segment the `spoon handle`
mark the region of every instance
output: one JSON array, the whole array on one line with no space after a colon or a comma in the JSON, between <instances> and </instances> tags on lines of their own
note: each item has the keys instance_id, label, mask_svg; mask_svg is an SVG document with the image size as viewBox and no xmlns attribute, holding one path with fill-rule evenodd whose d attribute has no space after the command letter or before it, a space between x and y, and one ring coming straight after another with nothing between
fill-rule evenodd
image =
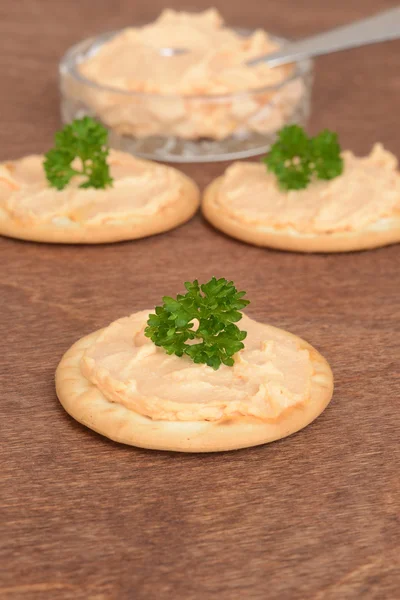
<instances>
[{"instance_id":1,"label":"spoon handle","mask_svg":"<svg viewBox=\"0 0 400 600\"><path fill-rule=\"evenodd\" d=\"M249 66L264 62L273 67L307 58L335 52L364 45L396 39L400 37L400 7L382 12L372 17L358 21L352 24L341 27L295 42L287 44L279 51L248 61Z\"/></svg>"}]
</instances>

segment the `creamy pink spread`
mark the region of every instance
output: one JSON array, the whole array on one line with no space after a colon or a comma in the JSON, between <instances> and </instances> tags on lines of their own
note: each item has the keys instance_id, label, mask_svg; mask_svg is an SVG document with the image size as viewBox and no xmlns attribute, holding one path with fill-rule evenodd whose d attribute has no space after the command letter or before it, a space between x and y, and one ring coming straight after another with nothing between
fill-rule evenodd
<instances>
[{"instance_id":1,"label":"creamy pink spread","mask_svg":"<svg viewBox=\"0 0 400 600\"><path fill-rule=\"evenodd\" d=\"M234 220L260 227L285 228L307 234L357 230L362 229L380 220L400 213L400 174L397 170L397 158L383 148L382 144L375 144L369 156L359 158L349 151L343 152L344 166L343 174L329 181L315 180L304 190L281 191L275 175L268 172L265 165L260 163L238 162L231 165L224 175L215 200L223 213L228 215Z\"/></svg>"},{"instance_id":2,"label":"creamy pink spread","mask_svg":"<svg viewBox=\"0 0 400 600\"><path fill-rule=\"evenodd\" d=\"M265 133L279 128L296 109L305 92L304 85L300 77L288 82L294 66L288 65L272 68L263 63L248 67L246 61L274 51L279 47L264 30L258 30L246 37L225 26L221 17L214 8L200 13L188 13L165 9L155 22L143 27L127 28L102 45L89 52L78 66L81 75L98 86L87 85L73 77L64 76L62 86L65 96L91 107L103 122L118 133L142 138L150 136L174 136L186 139L210 138L220 140L234 133L243 136L246 131ZM159 53L161 48L187 49L186 53L167 57Z\"/></svg>"},{"instance_id":3,"label":"creamy pink spread","mask_svg":"<svg viewBox=\"0 0 400 600\"><path fill-rule=\"evenodd\" d=\"M267 420L276 420L286 409L308 403L310 395L311 378L314 372L309 350L301 347L298 339L283 331L254 321L245 315L240 322L240 327L248 332L244 349L236 354L234 367L222 366L216 371L206 365L193 363L188 357L169 356L143 334L150 311L142 311L114 322L101 332L85 353L81 361L82 374L96 386L109 401L122 404L128 409L154 419L177 421L200 420L213 420L245 415Z\"/></svg>"},{"instance_id":4,"label":"creamy pink spread","mask_svg":"<svg viewBox=\"0 0 400 600\"><path fill-rule=\"evenodd\" d=\"M140 219L155 214L175 200L183 184L180 173L166 166L146 161L139 160L128 154L111 150L108 159L110 173L114 180L113 186L103 190L90 188L86 189L78 188L81 181L80 177L73 178L66 188L60 191L48 185L43 166L43 156L33 155L0 165L0 206L11 218L26 222L51 222L55 225L76 225L83 222L87 225L111 222L118 222L134 218Z\"/></svg>"},{"instance_id":5,"label":"creamy pink spread","mask_svg":"<svg viewBox=\"0 0 400 600\"><path fill-rule=\"evenodd\" d=\"M166 94L196 95L221 94L260 88L281 83L292 69L291 65L272 68L263 63L253 66L246 66L246 60L277 50L278 46L263 30L258 30L248 37L244 37L232 30L223 26L223 19L215 9L210 9L200 13L187 13L166 9L154 23L140 28L127 28L107 42L93 55L79 65L80 72L92 81L124 90ZM187 53L169 57L160 54L160 48L170 48L187 49Z\"/></svg>"}]
</instances>

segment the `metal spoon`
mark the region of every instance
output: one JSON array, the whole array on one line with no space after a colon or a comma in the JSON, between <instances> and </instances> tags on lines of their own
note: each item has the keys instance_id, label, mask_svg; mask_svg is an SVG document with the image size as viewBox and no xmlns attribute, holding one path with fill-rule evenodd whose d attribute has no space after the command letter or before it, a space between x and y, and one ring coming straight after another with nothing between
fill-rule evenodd
<instances>
[{"instance_id":1,"label":"metal spoon","mask_svg":"<svg viewBox=\"0 0 400 600\"><path fill-rule=\"evenodd\" d=\"M263 62L272 67L330 53L361 46L400 38L400 7L382 12L370 18L359 20L352 24L344 26L298 41L286 44L281 50L249 60L246 65L253 66ZM160 55L170 57L184 54L191 51L185 48L169 48L165 47L159 49Z\"/></svg>"}]
</instances>

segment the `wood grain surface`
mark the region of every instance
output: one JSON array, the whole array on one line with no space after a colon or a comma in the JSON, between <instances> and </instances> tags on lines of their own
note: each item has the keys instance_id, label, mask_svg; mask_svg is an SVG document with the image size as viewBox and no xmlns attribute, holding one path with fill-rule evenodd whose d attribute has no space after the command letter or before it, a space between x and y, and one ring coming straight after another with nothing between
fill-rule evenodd
<instances>
[{"instance_id":1,"label":"wood grain surface","mask_svg":"<svg viewBox=\"0 0 400 600\"><path fill-rule=\"evenodd\" d=\"M217 233L197 215L189 224L169 233L141 241L98 247L59 247L1 239L0 398L0 600L122 600L207 599L382 600L399 598L399 473L400 245L362 253L332 256L286 254L248 246ZM61 355L77 339L123 315L154 305L164 293L176 294L186 279L206 279L214 274L234 279L252 300L248 314L304 337L321 351L332 365L336 381L334 399L324 414L307 429L278 443L247 450L203 456L145 451L112 443L76 423L63 411L55 396L53 375ZM46 150L59 123L57 62L67 47L85 36L155 17L166 4L160 0L14 0L0 4L0 70L2 82L0 104L0 160ZM388 43L319 59L317 64L311 132L327 126L337 130L344 146L365 154L378 139L400 156L398 117L400 89L400 43ZM214 2L232 25L257 26L297 38L396 5L396 1L340 0L331 3L314 0L222 0ZM225 168L222 164L184 167L202 187ZM199 0L170 1L172 8L203 9L209 5Z\"/></svg>"}]
</instances>

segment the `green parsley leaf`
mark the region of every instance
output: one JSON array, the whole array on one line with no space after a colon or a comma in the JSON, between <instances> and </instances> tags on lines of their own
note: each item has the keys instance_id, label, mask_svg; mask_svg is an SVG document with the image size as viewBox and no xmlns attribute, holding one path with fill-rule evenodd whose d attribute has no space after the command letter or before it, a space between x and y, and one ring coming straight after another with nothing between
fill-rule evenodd
<instances>
[{"instance_id":1,"label":"green parsley leaf","mask_svg":"<svg viewBox=\"0 0 400 600\"><path fill-rule=\"evenodd\" d=\"M343 160L340 154L341 150L338 140L337 134L328 130L324 130L316 136L310 139L311 152L313 168L318 178L328 180L335 178L343 172Z\"/></svg>"},{"instance_id":2,"label":"green parsley leaf","mask_svg":"<svg viewBox=\"0 0 400 600\"><path fill-rule=\"evenodd\" d=\"M78 187L89 188L103 189L111 185L113 181L110 175L107 161L108 151L108 132L103 126L90 117L85 117L74 121L55 134L55 147L45 154L44 168L49 184L59 190L63 190L74 176L86 176L86 180ZM75 159L80 163L80 169L77 165L71 166Z\"/></svg>"},{"instance_id":3,"label":"green parsley leaf","mask_svg":"<svg viewBox=\"0 0 400 600\"><path fill-rule=\"evenodd\" d=\"M242 317L241 310L250 303L243 298L247 292L238 292L233 283L223 278L217 279L213 277L209 282L200 285L197 280L185 283L187 294L179 295L174 299L167 296L163 297L163 305L155 307L155 313L150 314L144 334L153 341L155 345L164 348L167 354L180 356L187 355L196 363L204 363L216 370L223 364L233 367L234 361L233 356L244 347L243 341L247 334L235 325ZM195 322L198 326L195 330Z\"/></svg>"},{"instance_id":4,"label":"green parsley leaf","mask_svg":"<svg viewBox=\"0 0 400 600\"><path fill-rule=\"evenodd\" d=\"M324 180L332 179L343 172L343 160L340 154L341 150L336 133L326 130L314 137L309 137L299 125L291 125L283 127L278 134L278 138L271 148L269 153L263 160L268 170L276 174L281 190L297 190L306 188L314 176Z\"/></svg>"},{"instance_id":5,"label":"green parsley leaf","mask_svg":"<svg viewBox=\"0 0 400 600\"><path fill-rule=\"evenodd\" d=\"M310 181L311 177L309 139L301 127L294 125L285 127L279 131L277 142L272 146L268 156L263 159L269 170L275 173L279 181L280 185L283 189L301 189L306 187Z\"/></svg>"}]
</instances>

